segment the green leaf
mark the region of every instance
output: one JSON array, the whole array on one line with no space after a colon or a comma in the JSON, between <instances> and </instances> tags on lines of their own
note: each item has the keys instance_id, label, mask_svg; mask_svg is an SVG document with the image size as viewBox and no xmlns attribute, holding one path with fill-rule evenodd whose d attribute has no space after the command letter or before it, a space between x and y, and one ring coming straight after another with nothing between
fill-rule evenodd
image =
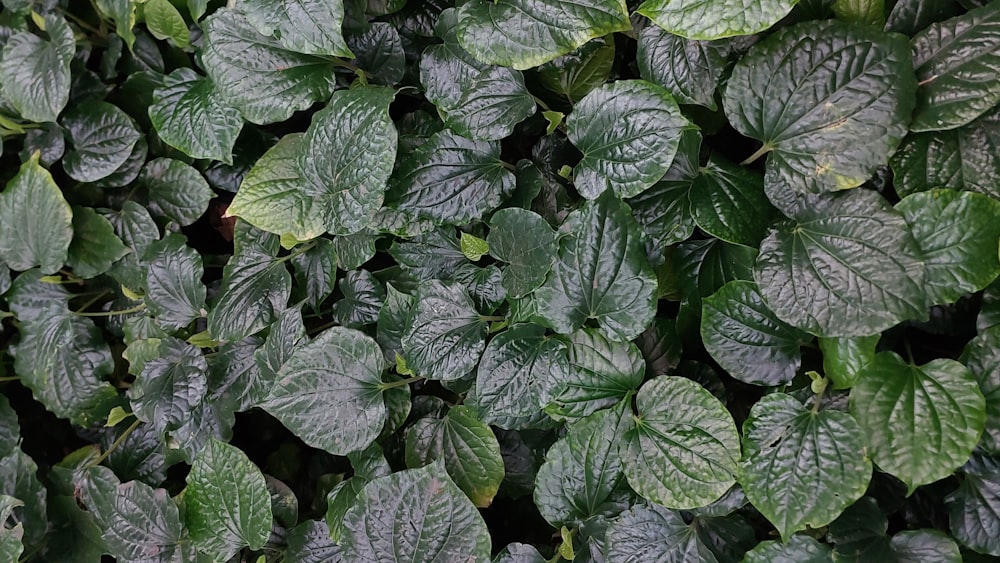
<instances>
[{"instance_id":1,"label":"green leaf","mask_svg":"<svg viewBox=\"0 0 1000 563\"><path fill-rule=\"evenodd\" d=\"M954 302L966 294L982 290L1000 275L1000 258L997 253L1000 242L1000 226L995 219L1000 215L1000 201L978 193L941 189L918 193L905 198L895 206L904 216L923 255L926 266L926 282L924 290L930 304L945 304Z\"/></svg>"},{"instance_id":2,"label":"green leaf","mask_svg":"<svg viewBox=\"0 0 1000 563\"><path fill-rule=\"evenodd\" d=\"M581 327L589 319L596 319L605 335L614 340L629 340L639 335L651 321L655 313L656 279L648 263L641 239L639 227L631 216L629 208L609 191L596 200L588 201L568 216L561 229L568 234L560 241L559 257L545 284L537 290L539 313L558 333L569 334Z\"/></svg>"},{"instance_id":3,"label":"green leaf","mask_svg":"<svg viewBox=\"0 0 1000 563\"><path fill-rule=\"evenodd\" d=\"M756 248L768 233L770 227L781 215L771 204L764 192L763 178L758 174L746 168L734 165L720 158L712 158L692 182L689 195L691 213L697 226L710 235L727 242Z\"/></svg>"},{"instance_id":4,"label":"green leaf","mask_svg":"<svg viewBox=\"0 0 1000 563\"><path fill-rule=\"evenodd\" d=\"M128 250L123 243L116 235L110 222L91 208L85 207L73 207L72 212L72 222L73 236L67 252L66 265L72 269L74 275L87 279L96 277L108 271L114 263L127 254Z\"/></svg>"},{"instance_id":5,"label":"green leaf","mask_svg":"<svg viewBox=\"0 0 1000 563\"><path fill-rule=\"evenodd\" d=\"M157 324L169 329L175 330L187 325L196 319L205 316L205 305L206 289L201 280L204 274L201 256L193 249L188 246L185 238L181 235L170 233L160 241L150 244L142 261L147 265L147 276L145 302L150 313L155 317Z\"/></svg>"},{"instance_id":6,"label":"green leaf","mask_svg":"<svg viewBox=\"0 0 1000 563\"><path fill-rule=\"evenodd\" d=\"M155 489L139 481L120 483L112 471L104 467L98 466L87 469L82 488L82 499L95 520L111 554L123 563L149 561L164 562L189 560L195 557L194 551L185 539L177 506L173 503L165 489Z\"/></svg>"},{"instance_id":7,"label":"green leaf","mask_svg":"<svg viewBox=\"0 0 1000 563\"><path fill-rule=\"evenodd\" d=\"M143 15L147 28L152 35L158 39L171 39L174 44L182 49L190 44L190 35L187 25L182 16L169 0L147 0L143 5Z\"/></svg>"},{"instance_id":8,"label":"green leaf","mask_svg":"<svg viewBox=\"0 0 1000 563\"><path fill-rule=\"evenodd\" d=\"M423 467L441 459L449 476L477 507L485 508L491 504L504 477L504 466L497 438L487 424L480 420L470 408L465 406L456 406L451 408L446 416L440 419L422 418L407 430L405 454L407 466L411 468Z\"/></svg>"},{"instance_id":9,"label":"green leaf","mask_svg":"<svg viewBox=\"0 0 1000 563\"><path fill-rule=\"evenodd\" d=\"M660 376L646 383L638 393L635 400L637 413L634 430L629 432L623 453L624 471L630 486L644 498L670 508L689 509L706 505L720 498L734 483L739 455L739 436L732 418L725 406L708 391L693 381L679 377Z\"/></svg>"},{"instance_id":10,"label":"green leaf","mask_svg":"<svg viewBox=\"0 0 1000 563\"><path fill-rule=\"evenodd\" d=\"M163 78L162 82L153 92L152 102L148 111L151 122L161 140L192 158L217 160L229 164L233 163L232 153L234 144L243 125L243 119L238 110L228 106L212 81L199 75L187 68L180 68Z\"/></svg>"},{"instance_id":11,"label":"green leaf","mask_svg":"<svg viewBox=\"0 0 1000 563\"><path fill-rule=\"evenodd\" d=\"M68 136L70 148L63 159L63 167L70 177L81 182L93 182L106 178L126 163L131 152L142 134L138 131L134 122L124 111L109 103L91 101L72 108L62 119L62 125Z\"/></svg>"},{"instance_id":12,"label":"green leaf","mask_svg":"<svg viewBox=\"0 0 1000 563\"><path fill-rule=\"evenodd\" d=\"M679 562L695 561L709 563L716 563L718 560L706 543L702 542L693 526L689 526L678 513L654 504L636 504L624 513L610 525L607 531L607 553L610 561L636 562L647 561Z\"/></svg>"},{"instance_id":13,"label":"green leaf","mask_svg":"<svg viewBox=\"0 0 1000 563\"><path fill-rule=\"evenodd\" d=\"M223 100L236 109L248 120L254 123L263 124L286 120L296 111L305 110L314 103L329 96L334 87L333 63L324 58L299 53L283 48L279 41L261 35L239 9L224 8L217 11L206 19L203 25L205 32L202 57L205 69Z\"/></svg>"},{"instance_id":14,"label":"green leaf","mask_svg":"<svg viewBox=\"0 0 1000 563\"><path fill-rule=\"evenodd\" d=\"M537 67L534 71L542 87L572 103L576 103L607 80L611 73L615 56L615 45L612 36L594 38L568 54L556 58ZM551 134L555 126L551 126L547 134Z\"/></svg>"},{"instance_id":15,"label":"green leaf","mask_svg":"<svg viewBox=\"0 0 1000 563\"><path fill-rule=\"evenodd\" d=\"M435 280L422 283L418 289L410 324L402 335L401 342L403 354L409 367L417 374L427 378L445 381L460 379L475 368L484 349L487 330L487 323L476 310L473 302L464 289L456 284L445 284Z\"/></svg>"},{"instance_id":16,"label":"green leaf","mask_svg":"<svg viewBox=\"0 0 1000 563\"><path fill-rule=\"evenodd\" d=\"M147 191L149 209L155 214L163 216L181 226L188 226L195 222L208 208L210 201L215 195L202 175L194 168L178 160L163 158L157 158L146 163L139 178L139 185Z\"/></svg>"},{"instance_id":17,"label":"green leaf","mask_svg":"<svg viewBox=\"0 0 1000 563\"><path fill-rule=\"evenodd\" d=\"M493 563L547 563L547 560L542 556L534 546L528 544L518 543L509 544L494 558Z\"/></svg>"},{"instance_id":18,"label":"green leaf","mask_svg":"<svg viewBox=\"0 0 1000 563\"><path fill-rule=\"evenodd\" d=\"M746 383L769 386L775 386L790 383L795 376L801 361L800 346L810 341L810 336L778 319L765 303L754 283L747 281L731 281L711 296L702 301L701 335L706 351L733 377Z\"/></svg>"},{"instance_id":19,"label":"green leaf","mask_svg":"<svg viewBox=\"0 0 1000 563\"><path fill-rule=\"evenodd\" d=\"M0 554L5 560L14 561L18 561L23 550L22 539L24 533L23 524L19 522L10 527L6 526L8 521L11 517L14 509L24 506L23 502L15 498L4 495L0 497L0 520L3 524L0 530Z\"/></svg>"},{"instance_id":20,"label":"green leaf","mask_svg":"<svg viewBox=\"0 0 1000 563\"><path fill-rule=\"evenodd\" d=\"M961 4L947 0L901 0L892 4L886 19L885 30L912 36L934 23L956 15L961 9Z\"/></svg>"},{"instance_id":21,"label":"green leaf","mask_svg":"<svg viewBox=\"0 0 1000 563\"><path fill-rule=\"evenodd\" d=\"M833 563L831 547L817 541L808 535L794 535L786 543L776 540L761 542L744 556L743 563Z\"/></svg>"},{"instance_id":22,"label":"green leaf","mask_svg":"<svg viewBox=\"0 0 1000 563\"><path fill-rule=\"evenodd\" d=\"M626 3L621 0L555 0L541 4L530 0L512 0L503 2L474 1L463 4L458 10L458 39L464 49L481 61L522 70L534 67L572 51L594 38L631 28Z\"/></svg>"},{"instance_id":23,"label":"green leaf","mask_svg":"<svg viewBox=\"0 0 1000 563\"><path fill-rule=\"evenodd\" d=\"M287 546L284 553L286 560L295 561L301 563L328 563L342 560L342 554L340 548L330 539L330 532L323 521L307 520L289 530L286 538Z\"/></svg>"},{"instance_id":24,"label":"green leaf","mask_svg":"<svg viewBox=\"0 0 1000 563\"><path fill-rule=\"evenodd\" d=\"M885 8L885 4L884 0L835 0L832 6L832 10L839 20L851 23L866 25L871 25L881 27L886 23Z\"/></svg>"},{"instance_id":25,"label":"green leaf","mask_svg":"<svg viewBox=\"0 0 1000 563\"><path fill-rule=\"evenodd\" d=\"M42 545L47 532L47 512L46 508L47 490L37 477L38 465L18 447L0 459L0 496L5 496L23 499L24 505L15 509L16 520L23 523L23 541L26 548L33 549Z\"/></svg>"},{"instance_id":26,"label":"green leaf","mask_svg":"<svg viewBox=\"0 0 1000 563\"><path fill-rule=\"evenodd\" d=\"M979 335L968 343L962 353L961 362L965 364L976 379L980 390L986 401L986 417L985 428L979 444L980 448L993 454L1000 454L1000 327L990 327L989 329L980 331Z\"/></svg>"},{"instance_id":27,"label":"green leaf","mask_svg":"<svg viewBox=\"0 0 1000 563\"><path fill-rule=\"evenodd\" d=\"M865 453L865 430L851 415L838 411L809 409L790 395L775 393L764 397L754 405L743 429L744 458L741 464L739 480L749 500L777 529L785 542L798 530L824 527L835 519L849 506L864 495L871 478L872 466Z\"/></svg>"},{"instance_id":28,"label":"green leaf","mask_svg":"<svg viewBox=\"0 0 1000 563\"><path fill-rule=\"evenodd\" d=\"M583 328L568 337L568 350L569 370L564 375L558 372L550 373L548 386L542 389L542 400L547 403L546 412L557 418L569 417L574 418L587 416L599 409L608 407L635 393L641 384L645 371L644 359L637 346L630 342L620 342L609 340L596 330Z\"/></svg>"},{"instance_id":29,"label":"green leaf","mask_svg":"<svg viewBox=\"0 0 1000 563\"><path fill-rule=\"evenodd\" d=\"M637 196L626 200L632 211L634 218L640 223L653 248L661 248L684 241L693 235L695 223L690 206L689 196L694 178L700 174L699 154L702 140L701 132L694 128L688 128L682 131L677 153L670 168L661 180Z\"/></svg>"},{"instance_id":30,"label":"green leaf","mask_svg":"<svg viewBox=\"0 0 1000 563\"><path fill-rule=\"evenodd\" d=\"M545 336L545 328L531 324L516 324L494 337L487 346L478 367L476 382L476 397L483 421L507 429L518 428L537 418L542 405L542 398L556 381L564 381L569 378L569 367L565 345L562 341Z\"/></svg>"},{"instance_id":31,"label":"green leaf","mask_svg":"<svg viewBox=\"0 0 1000 563\"><path fill-rule=\"evenodd\" d=\"M953 129L967 124L995 106L1000 100L1000 93L987 85L1000 78L1000 5L992 3L959 16L931 25L913 38L913 64L920 86L917 92L916 105L910 129L915 132Z\"/></svg>"},{"instance_id":32,"label":"green leaf","mask_svg":"<svg viewBox=\"0 0 1000 563\"><path fill-rule=\"evenodd\" d=\"M160 230L150 215L146 208L133 201L125 201L119 211L104 211L103 214L111 223L116 233L130 251L113 266L109 274L130 290L140 292L144 291L146 283L146 266L140 266L139 260L144 254L149 245L160 238Z\"/></svg>"},{"instance_id":33,"label":"green leaf","mask_svg":"<svg viewBox=\"0 0 1000 563\"><path fill-rule=\"evenodd\" d=\"M214 305L208 315L208 331L218 342L238 341L261 330L270 324L287 305L291 279L283 261L274 257L277 251L276 237L237 226L235 252L223 270L223 277L219 300Z\"/></svg>"},{"instance_id":34,"label":"green leaf","mask_svg":"<svg viewBox=\"0 0 1000 563\"><path fill-rule=\"evenodd\" d=\"M432 220L436 224L463 224L481 217L498 206L515 189L515 176L504 168L500 155L500 142L469 140L450 131L443 131L433 135L410 155L404 158L390 180L389 189L385 205L415 218Z\"/></svg>"},{"instance_id":35,"label":"green leaf","mask_svg":"<svg viewBox=\"0 0 1000 563\"><path fill-rule=\"evenodd\" d=\"M558 247L555 234L544 218L531 211L518 208L499 209L489 220L490 230L486 240L491 256L508 264L502 271L501 283L510 296L519 297L532 292L543 283L557 254Z\"/></svg>"},{"instance_id":36,"label":"green leaf","mask_svg":"<svg viewBox=\"0 0 1000 563\"><path fill-rule=\"evenodd\" d=\"M804 23L781 29L755 45L736 65L725 92L724 107L732 126L741 133L765 143L755 157L770 151L764 178L769 189L823 192L856 187L868 179L878 167L885 164L906 133L916 85L911 69L909 45L903 36L833 21Z\"/></svg>"},{"instance_id":37,"label":"green leaf","mask_svg":"<svg viewBox=\"0 0 1000 563\"><path fill-rule=\"evenodd\" d=\"M926 318L925 267L919 251L901 214L891 208L877 193L867 190L854 190L843 194L810 197L793 221L781 223L762 243L754 274L765 301L780 319L803 330L823 337L866 336L879 332L903 320Z\"/></svg>"},{"instance_id":38,"label":"green leaf","mask_svg":"<svg viewBox=\"0 0 1000 563\"><path fill-rule=\"evenodd\" d=\"M306 443L337 455L343 455L363 448L372 443L381 431L386 419L386 408L382 397L381 374L385 361L377 344L373 339L356 330L340 327L334 327L325 331L309 343L296 348L278 372L278 379L262 407Z\"/></svg>"},{"instance_id":39,"label":"green leaf","mask_svg":"<svg viewBox=\"0 0 1000 563\"><path fill-rule=\"evenodd\" d=\"M335 290L337 275L337 266L339 258L335 242L328 239L316 239L316 246L293 258L295 278L296 283L304 293L307 305L318 311L321 303Z\"/></svg>"},{"instance_id":40,"label":"green leaf","mask_svg":"<svg viewBox=\"0 0 1000 563\"><path fill-rule=\"evenodd\" d=\"M63 18L50 14L44 21L49 39L45 39L28 31L20 31L5 39L0 58L0 93L24 119L36 122L54 122L68 103L71 83L70 64L75 54L76 49L73 31Z\"/></svg>"},{"instance_id":41,"label":"green leaf","mask_svg":"<svg viewBox=\"0 0 1000 563\"><path fill-rule=\"evenodd\" d=\"M0 194L0 257L12 270L23 271L38 266L44 274L55 273L66 262L73 235L72 211L49 172L40 166L36 156L21 165L17 174Z\"/></svg>"},{"instance_id":42,"label":"green leaf","mask_svg":"<svg viewBox=\"0 0 1000 563\"><path fill-rule=\"evenodd\" d=\"M566 121L568 137L583 154L583 158L574 170L574 182L580 194L589 199L594 199L607 190L612 190L621 197L633 197L655 184L668 170L677 150L681 133L688 124L670 94L661 87L643 80L622 80L594 89L576 105Z\"/></svg>"},{"instance_id":43,"label":"green leaf","mask_svg":"<svg viewBox=\"0 0 1000 563\"><path fill-rule=\"evenodd\" d=\"M406 60L403 45L398 30L388 23L382 22L373 22L366 31L348 36L347 41L349 47L355 54L355 64L372 75L367 81L376 84L390 86L401 81L406 71Z\"/></svg>"},{"instance_id":44,"label":"green leaf","mask_svg":"<svg viewBox=\"0 0 1000 563\"><path fill-rule=\"evenodd\" d=\"M156 356L145 361L141 371L127 393L133 411L137 418L153 426L162 435L177 430L189 420L192 411L204 401L208 386L207 381L208 365L200 350L192 345L175 338L169 337L160 341Z\"/></svg>"},{"instance_id":45,"label":"green leaf","mask_svg":"<svg viewBox=\"0 0 1000 563\"><path fill-rule=\"evenodd\" d=\"M876 349L880 336L876 334L871 336L836 338L818 338L818 344L823 356L823 365L824 375L831 380L835 389L848 389L854 385L862 369L875 357Z\"/></svg>"},{"instance_id":46,"label":"green leaf","mask_svg":"<svg viewBox=\"0 0 1000 563\"><path fill-rule=\"evenodd\" d=\"M642 78L665 88L679 103L699 105L716 110L715 92L727 63L730 47L727 41L694 41L668 32L657 26L648 26L640 32L638 41L637 62Z\"/></svg>"},{"instance_id":47,"label":"green leaf","mask_svg":"<svg viewBox=\"0 0 1000 563\"><path fill-rule=\"evenodd\" d=\"M285 49L301 53L352 58L353 54L347 45L341 33L341 29L344 21L344 0L327 1L309 0L248 0L240 6L250 24L262 35L275 38Z\"/></svg>"},{"instance_id":48,"label":"green leaf","mask_svg":"<svg viewBox=\"0 0 1000 563\"><path fill-rule=\"evenodd\" d=\"M742 35L752 35L768 29L788 14L796 4L798 0L763 0L755 2L749 2L742 0L728 0L724 2L709 2L705 0L647 0L639 6L637 13L648 17L658 26L673 34L690 39L709 40Z\"/></svg>"},{"instance_id":49,"label":"green leaf","mask_svg":"<svg viewBox=\"0 0 1000 563\"><path fill-rule=\"evenodd\" d=\"M615 498L615 492L622 480L623 463L619 451L619 444L624 442L626 434L632 427L632 420L625 401L616 407L600 411L571 425L566 434L549 449L535 479L534 499L541 515L553 526L568 525L602 513L614 514L622 509L621 499Z\"/></svg>"},{"instance_id":50,"label":"green leaf","mask_svg":"<svg viewBox=\"0 0 1000 563\"><path fill-rule=\"evenodd\" d=\"M984 398L972 373L960 363L946 359L937 359L921 366L906 363L892 351L878 354L861 372L850 394L851 411L863 427L868 440L870 456L881 469L897 477L906 484L910 493L917 487L946 477L967 461L983 430L986 418Z\"/></svg>"},{"instance_id":51,"label":"green leaf","mask_svg":"<svg viewBox=\"0 0 1000 563\"><path fill-rule=\"evenodd\" d=\"M377 340L387 360L391 362L396 360L402 352L401 337L412 321L409 316L416 301L414 296L399 291L391 284L386 284L386 296L382 306L379 311L377 323Z\"/></svg>"},{"instance_id":52,"label":"green leaf","mask_svg":"<svg viewBox=\"0 0 1000 563\"><path fill-rule=\"evenodd\" d=\"M980 553L996 556L1000 556L1000 519L995 508L1000 500L1000 470L994 457L985 459L975 456L963 469L964 477L957 489L947 496L945 500L949 516L950 530L958 541Z\"/></svg>"},{"instance_id":53,"label":"green leaf","mask_svg":"<svg viewBox=\"0 0 1000 563\"><path fill-rule=\"evenodd\" d=\"M390 254L404 271L419 280L438 279L447 279L453 277L459 268L467 263L467 259L461 251L459 238L455 236L455 231L451 228L441 228L406 241L396 241L389 250Z\"/></svg>"},{"instance_id":54,"label":"green leaf","mask_svg":"<svg viewBox=\"0 0 1000 563\"><path fill-rule=\"evenodd\" d=\"M386 296L386 291L370 272L363 270L349 272L338 282L338 286L343 296L331 307L330 314L337 323L348 328L359 328L376 322Z\"/></svg>"},{"instance_id":55,"label":"green leaf","mask_svg":"<svg viewBox=\"0 0 1000 563\"><path fill-rule=\"evenodd\" d=\"M464 255L471 261L475 262L480 260L484 255L489 254L490 250L488 243L484 240L473 235L463 232L460 237L460 246Z\"/></svg>"},{"instance_id":56,"label":"green leaf","mask_svg":"<svg viewBox=\"0 0 1000 563\"><path fill-rule=\"evenodd\" d=\"M226 561L244 547L257 551L262 548L270 535L272 522L271 501L263 475L239 448L212 439L194 461L187 479L187 486L184 491L185 523L194 544L200 551L219 561Z\"/></svg>"},{"instance_id":57,"label":"green leaf","mask_svg":"<svg viewBox=\"0 0 1000 563\"><path fill-rule=\"evenodd\" d=\"M375 479L366 485L358 497L357 502L347 513L344 521L345 531L340 544L346 560L362 563L376 563L387 560L408 561L489 561L491 547L490 536L485 523L475 507L448 476L441 461L422 468L403 471ZM408 526L394 526L398 514L407 514Z\"/></svg>"}]
</instances>

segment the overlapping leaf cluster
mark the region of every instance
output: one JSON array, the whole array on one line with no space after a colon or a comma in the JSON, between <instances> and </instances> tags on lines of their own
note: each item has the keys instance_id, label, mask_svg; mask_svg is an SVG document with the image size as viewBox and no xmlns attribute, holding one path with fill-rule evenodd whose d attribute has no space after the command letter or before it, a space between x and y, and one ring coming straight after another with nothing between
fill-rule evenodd
<instances>
[{"instance_id":1,"label":"overlapping leaf cluster","mask_svg":"<svg viewBox=\"0 0 1000 563\"><path fill-rule=\"evenodd\" d=\"M977 0L720 0L458 0L93 0L3 0L0 23L0 302L4 342L0 429L0 551L3 560L116 561L491 561L978 561L1000 556L1000 72L1000 3Z\"/></svg>"}]
</instances>

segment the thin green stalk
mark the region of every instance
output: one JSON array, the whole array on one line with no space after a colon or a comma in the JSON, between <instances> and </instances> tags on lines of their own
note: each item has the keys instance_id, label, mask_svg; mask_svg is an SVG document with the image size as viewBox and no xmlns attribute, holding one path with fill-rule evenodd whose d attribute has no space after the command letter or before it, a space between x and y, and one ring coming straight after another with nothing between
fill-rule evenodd
<instances>
[{"instance_id":1,"label":"thin green stalk","mask_svg":"<svg viewBox=\"0 0 1000 563\"><path fill-rule=\"evenodd\" d=\"M143 303L141 303L131 308L120 310L96 312L76 312L74 315L86 317L108 317L133 313L144 310L147 306Z\"/></svg>"},{"instance_id":2,"label":"thin green stalk","mask_svg":"<svg viewBox=\"0 0 1000 563\"><path fill-rule=\"evenodd\" d=\"M426 379L422 376L414 376L412 377L388 383L384 383L380 384L379 389L384 391L385 390L406 386L412 383L415 383Z\"/></svg>"},{"instance_id":3,"label":"thin green stalk","mask_svg":"<svg viewBox=\"0 0 1000 563\"><path fill-rule=\"evenodd\" d=\"M124 441L131 433L135 431L142 422L141 420L136 419L99 457L89 464L89 467L93 467L99 465L108 458L110 454L114 452Z\"/></svg>"},{"instance_id":4,"label":"thin green stalk","mask_svg":"<svg viewBox=\"0 0 1000 563\"><path fill-rule=\"evenodd\" d=\"M747 165L751 164L767 153L773 148L769 144L765 143L755 152L746 159L739 164L743 165Z\"/></svg>"}]
</instances>

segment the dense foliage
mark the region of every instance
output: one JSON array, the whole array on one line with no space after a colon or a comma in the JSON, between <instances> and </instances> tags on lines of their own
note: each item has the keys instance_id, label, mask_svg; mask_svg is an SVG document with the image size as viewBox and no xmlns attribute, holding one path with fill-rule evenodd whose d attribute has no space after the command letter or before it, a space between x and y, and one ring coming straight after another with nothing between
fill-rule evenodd
<instances>
[{"instance_id":1,"label":"dense foliage","mask_svg":"<svg viewBox=\"0 0 1000 563\"><path fill-rule=\"evenodd\" d=\"M0 471L0 561L91 562L107 554L120 562L556 562L986 561L1000 556L1000 109L1000 0L498 0L2 0L0 19Z\"/></svg>"}]
</instances>

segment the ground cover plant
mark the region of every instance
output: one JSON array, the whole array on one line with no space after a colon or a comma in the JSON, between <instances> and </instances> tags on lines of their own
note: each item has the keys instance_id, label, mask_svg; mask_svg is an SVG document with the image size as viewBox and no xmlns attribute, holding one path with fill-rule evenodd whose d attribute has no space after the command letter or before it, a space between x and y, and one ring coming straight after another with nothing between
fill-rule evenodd
<instances>
[{"instance_id":1,"label":"ground cover plant","mask_svg":"<svg viewBox=\"0 0 1000 563\"><path fill-rule=\"evenodd\" d=\"M0 561L487 562L990 561L1000 556L1000 4L971 0L458 0L2 0L0 26Z\"/></svg>"}]
</instances>

